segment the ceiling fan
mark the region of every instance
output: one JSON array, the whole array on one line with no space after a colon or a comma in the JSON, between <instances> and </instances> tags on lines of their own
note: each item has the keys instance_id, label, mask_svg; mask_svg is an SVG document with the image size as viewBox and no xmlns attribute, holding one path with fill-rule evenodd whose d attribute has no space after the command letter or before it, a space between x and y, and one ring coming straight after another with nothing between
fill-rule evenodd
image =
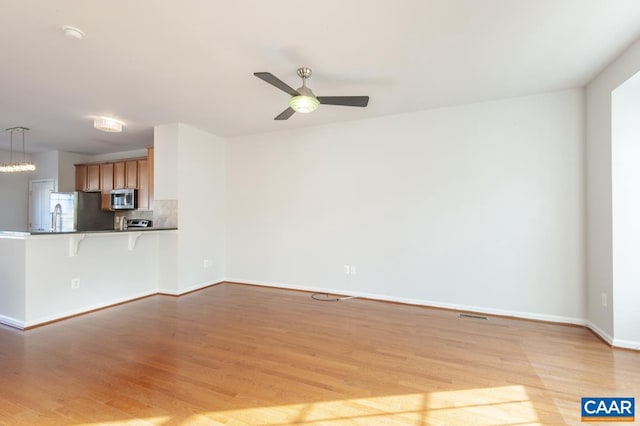
<instances>
[{"instance_id":1,"label":"ceiling fan","mask_svg":"<svg viewBox=\"0 0 640 426\"><path fill-rule=\"evenodd\" d=\"M302 86L297 89L294 89L272 74L268 72L254 72L255 76L291 95L288 108L273 119L278 120L286 120L292 116L295 112L306 113L312 112L321 104L347 106L364 107L368 106L369 96L316 96L306 85L306 80L312 76L312 69L306 67L302 67L297 70L298 75L302 80Z\"/></svg>"}]
</instances>

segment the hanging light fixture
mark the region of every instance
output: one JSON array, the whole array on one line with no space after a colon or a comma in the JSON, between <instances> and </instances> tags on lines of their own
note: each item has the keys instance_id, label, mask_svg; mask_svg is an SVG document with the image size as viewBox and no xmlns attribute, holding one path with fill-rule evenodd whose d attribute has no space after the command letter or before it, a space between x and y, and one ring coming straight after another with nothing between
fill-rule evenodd
<instances>
[{"instance_id":1,"label":"hanging light fixture","mask_svg":"<svg viewBox=\"0 0 640 426\"><path fill-rule=\"evenodd\" d=\"M320 102L311 90L306 85L306 79L310 78L312 73L311 68L303 67L298 69L297 73L302 79L302 86L297 89L298 95L289 99L289 106L295 111L301 113L309 113L314 111L319 106Z\"/></svg>"},{"instance_id":2,"label":"hanging light fixture","mask_svg":"<svg viewBox=\"0 0 640 426\"><path fill-rule=\"evenodd\" d=\"M24 127L14 127L5 129L5 130L10 132L10 159L9 163L5 163L0 166L0 172L11 172L34 171L36 168L34 164L30 161L26 161L25 146L25 132L31 129ZM13 162L13 134L17 132L22 133L22 162Z\"/></svg>"}]
</instances>

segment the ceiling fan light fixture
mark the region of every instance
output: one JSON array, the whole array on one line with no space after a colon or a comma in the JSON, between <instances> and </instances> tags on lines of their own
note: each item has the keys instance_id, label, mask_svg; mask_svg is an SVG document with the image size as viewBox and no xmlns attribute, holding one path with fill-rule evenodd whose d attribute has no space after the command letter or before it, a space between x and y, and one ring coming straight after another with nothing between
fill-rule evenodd
<instances>
[{"instance_id":1,"label":"ceiling fan light fixture","mask_svg":"<svg viewBox=\"0 0 640 426\"><path fill-rule=\"evenodd\" d=\"M302 80L302 86L295 90L270 72L255 72L254 75L269 84L285 92L291 96L288 102L289 107L273 119L276 120L287 120L296 112L305 113L309 113L317 109L320 104L359 107L367 107L369 100L369 96L325 96L317 97L306 85L306 80L311 77L312 73L311 69L307 67L302 67L297 70L298 75Z\"/></svg>"},{"instance_id":2,"label":"ceiling fan light fixture","mask_svg":"<svg viewBox=\"0 0 640 426\"><path fill-rule=\"evenodd\" d=\"M107 132L121 132L124 124L126 124L121 121L110 117L106 117L98 117L94 119L94 127L95 129Z\"/></svg>"},{"instance_id":3,"label":"ceiling fan light fixture","mask_svg":"<svg viewBox=\"0 0 640 426\"><path fill-rule=\"evenodd\" d=\"M289 106L295 111L301 113L309 113L313 111L318 107L320 103L317 98L310 96L301 95L290 98L289 102Z\"/></svg>"}]
</instances>

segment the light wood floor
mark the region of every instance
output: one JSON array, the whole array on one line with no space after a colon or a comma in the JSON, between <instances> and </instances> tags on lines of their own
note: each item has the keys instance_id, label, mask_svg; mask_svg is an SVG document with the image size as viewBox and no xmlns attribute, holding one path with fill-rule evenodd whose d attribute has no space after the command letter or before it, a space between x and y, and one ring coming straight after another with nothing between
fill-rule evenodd
<instances>
[{"instance_id":1,"label":"light wood floor","mask_svg":"<svg viewBox=\"0 0 640 426\"><path fill-rule=\"evenodd\" d=\"M580 424L580 396L640 396L640 352L612 349L584 328L498 318L486 320L460 319L450 311L356 299L332 303L313 301L308 293L225 283L180 297L155 296L23 332L0 326L0 425L144 424L167 425L215 424L285 425L290 424L491 425Z\"/></svg>"}]
</instances>

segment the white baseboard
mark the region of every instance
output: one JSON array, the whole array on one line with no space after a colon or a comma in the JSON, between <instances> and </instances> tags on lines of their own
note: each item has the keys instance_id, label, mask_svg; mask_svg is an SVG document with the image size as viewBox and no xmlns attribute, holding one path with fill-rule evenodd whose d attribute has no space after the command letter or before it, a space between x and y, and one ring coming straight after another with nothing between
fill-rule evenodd
<instances>
[{"instance_id":1,"label":"white baseboard","mask_svg":"<svg viewBox=\"0 0 640 426\"><path fill-rule=\"evenodd\" d=\"M0 315L0 324L2 324L15 328L20 329L24 329L25 327L24 322L8 316Z\"/></svg>"},{"instance_id":2,"label":"white baseboard","mask_svg":"<svg viewBox=\"0 0 640 426\"><path fill-rule=\"evenodd\" d=\"M204 283L198 284L182 289L177 290L173 289L169 290L161 290L163 289L158 290L158 293L168 295L174 296L178 296L195 291L214 285L227 281L228 280L221 280L213 282L209 281Z\"/></svg>"},{"instance_id":3,"label":"white baseboard","mask_svg":"<svg viewBox=\"0 0 640 426\"><path fill-rule=\"evenodd\" d=\"M577 318L560 316L508 310L470 305L447 303L425 300L404 298L400 298L389 296L373 294L363 294L359 297L384 301L390 301L399 303L447 309L457 311L462 311L478 313L486 315L493 315L505 317L511 317L521 319L526 319L547 322L570 324L585 326L587 321Z\"/></svg>"},{"instance_id":4,"label":"white baseboard","mask_svg":"<svg viewBox=\"0 0 640 426\"><path fill-rule=\"evenodd\" d=\"M447 303L425 300L409 298L405 298L371 293L357 292L348 292L343 289L336 289L316 287L301 286L261 281L232 278L225 281L262 286L284 288L289 289L349 296L365 298L375 300L422 306L448 309L456 311L464 311L484 314L535 320L539 321L569 324L587 326L587 321L582 319L576 318L543 314L515 311L467 305Z\"/></svg>"},{"instance_id":5,"label":"white baseboard","mask_svg":"<svg viewBox=\"0 0 640 426\"><path fill-rule=\"evenodd\" d=\"M324 293L365 298L375 300L429 307L442 308L457 311L462 311L540 321L584 326L590 329L610 345L616 347L636 350L640 350L640 342L612 338L610 335L588 320L577 318L491 308L477 306L456 304L409 298L403 298L379 294L359 292L347 292L343 289L305 286L237 278L228 278L214 283L210 282L202 283L178 290L156 290L110 301L29 321L21 321L0 314L0 323L18 329L23 329L74 316L160 293L174 296L178 296L224 282L229 282L312 292Z\"/></svg>"},{"instance_id":6,"label":"white baseboard","mask_svg":"<svg viewBox=\"0 0 640 426\"><path fill-rule=\"evenodd\" d=\"M616 346L613 344L614 340L610 335L600 328L595 324L589 321L588 321L586 325L586 327L587 327L611 346Z\"/></svg>"},{"instance_id":7,"label":"white baseboard","mask_svg":"<svg viewBox=\"0 0 640 426\"><path fill-rule=\"evenodd\" d=\"M51 315L38 318L34 320L26 321L22 325L21 329L32 327L51 322L101 309L153 295L158 293L154 290L111 300L109 301L87 306L80 308Z\"/></svg>"},{"instance_id":8,"label":"white baseboard","mask_svg":"<svg viewBox=\"0 0 640 426\"><path fill-rule=\"evenodd\" d=\"M277 283L236 278L229 278L224 281L246 284L306 291L358 297L376 300L422 306L448 309L456 311L463 311L479 313L487 315L494 315L548 322L583 326L590 329L610 345L614 347L640 350L640 342L630 341L618 339L614 339L601 329L591 322L585 319L553 315L490 308L477 306L446 303L425 300L397 297L377 294L358 292L348 292L343 289L338 289L292 285L290 284Z\"/></svg>"},{"instance_id":9,"label":"white baseboard","mask_svg":"<svg viewBox=\"0 0 640 426\"><path fill-rule=\"evenodd\" d=\"M206 282L185 288L186 289L164 291L162 290L155 290L132 295L126 297L115 299L102 303L86 306L81 308L63 312L52 315L41 317L34 320L26 321L20 321L10 317L0 315L0 324L4 324L21 330L79 315L116 305L132 301L161 293L178 296L210 286L217 283Z\"/></svg>"},{"instance_id":10,"label":"white baseboard","mask_svg":"<svg viewBox=\"0 0 640 426\"><path fill-rule=\"evenodd\" d=\"M614 337L612 346L639 351L640 351L640 342L618 339L616 339Z\"/></svg>"}]
</instances>

